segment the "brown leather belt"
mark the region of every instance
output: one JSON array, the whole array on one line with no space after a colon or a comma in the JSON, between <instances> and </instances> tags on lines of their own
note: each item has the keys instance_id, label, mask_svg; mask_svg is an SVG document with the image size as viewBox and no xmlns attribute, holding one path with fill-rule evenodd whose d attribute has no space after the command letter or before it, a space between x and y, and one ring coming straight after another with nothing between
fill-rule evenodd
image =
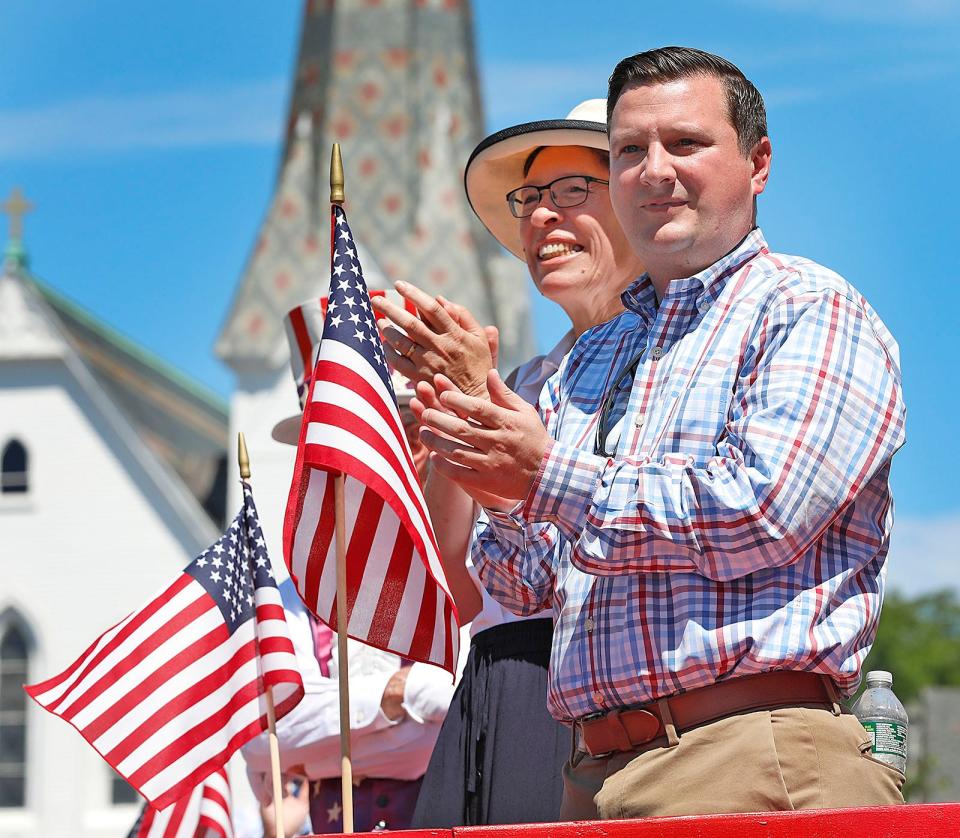
<instances>
[{"instance_id":1,"label":"brown leather belt","mask_svg":"<svg viewBox=\"0 0 960 838\"><path fill-rule=\"evenodd\" d=\"M606 756L615 752L630 751L661 737L676 737L679 733L734 714L793 706L827 707L837 714L841 712L838 695L832 680L827 677L805 672L778 671L741 677L660 699L636 708L615 710L601 715L589 716L574 722L579 746L594 758Z\"/></svg>"}]
</instances>

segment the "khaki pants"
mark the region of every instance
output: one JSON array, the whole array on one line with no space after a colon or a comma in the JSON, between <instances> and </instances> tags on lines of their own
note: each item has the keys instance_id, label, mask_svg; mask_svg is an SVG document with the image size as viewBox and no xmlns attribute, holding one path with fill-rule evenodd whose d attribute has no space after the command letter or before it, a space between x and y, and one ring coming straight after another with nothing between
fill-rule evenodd
<instances>
[{"instance_id":1,"label":"khaki pants","mask_svg":"<svg viewBox=\"0 0 960 838\"><path fill-rule=\"evenodd\" d=\"M837 716L827 709L787 708L734 715L682 733L673 747L659 740L632 751L596 759L576 749L564 769L564 788L561 821L850 807L902 803L903 775L869 755L869 739L856 717L846 714Z\"/></svg>"}]
</instances>

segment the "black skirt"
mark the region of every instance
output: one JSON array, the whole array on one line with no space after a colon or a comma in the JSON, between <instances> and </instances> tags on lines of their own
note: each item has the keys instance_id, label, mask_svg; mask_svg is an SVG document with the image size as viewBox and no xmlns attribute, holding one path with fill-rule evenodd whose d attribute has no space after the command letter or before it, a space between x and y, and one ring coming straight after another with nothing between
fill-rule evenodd
<instances>
[{"instance_id":1,"label":"black skirt","mask_svg":"<svg viewBox=\"0 0 960 838\"><path fill-rule=\"evenodd\" d=\"M422 784L412 823L413 829L496 824L554 822L558 819L562 792L562 768L570 753L570 732L551 717L546 709L547 675L553 627L551 618L503 624L481 632L474 637L461 681L455 693Z\"/></svg>"}]
</instances>

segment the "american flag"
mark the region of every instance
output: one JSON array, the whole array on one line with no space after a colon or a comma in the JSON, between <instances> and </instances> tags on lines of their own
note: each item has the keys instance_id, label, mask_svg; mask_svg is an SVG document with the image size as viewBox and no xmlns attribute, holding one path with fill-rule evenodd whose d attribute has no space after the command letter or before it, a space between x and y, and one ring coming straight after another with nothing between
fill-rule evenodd
<instances>
[{"instance_id":1,"label":"american flag","mask_svg":"<svg viewBox=\"0 0 960 838\"><path fill-rule=\"evenodd\" d=\"M191 793L161 811L145 804L140 816L127 838L233 838L230 786L225 768L221 768L212 774Z\"/></svg>"},{"instance_id":2,"label":"american flag","mask_svg":"<svg viewBox=\"0 0 960 838\"><path fill-rule=\"evenodd\" d=\"M244 483L244 505L222 538L196 558L166 590L99 637L64 673L25 689L41 706L70 723L154 808L161 810L188 794L225 763L236 750L267 727L265 686L272 686L278 719L297 704L304 690L249 485Z\"/></svg>"},{"instance_id":3,"label":"american flag","mask_svg":"<svg viewBox=\"0 0 960 838\"><path fill-rule=\"evenodd\" d=\"M409 659L433 663L453 672L458 654L458 624L413 459L407 443L357 253L344 211L337 205L332 214L332 276L323 334L301 428L295 469L287 506L284 530L284 559L301 598L320 620L336 630L336 558L334 532L334 479L337 472L345 474L347 633L358 640Z\"/></svg>"}]
</instances>

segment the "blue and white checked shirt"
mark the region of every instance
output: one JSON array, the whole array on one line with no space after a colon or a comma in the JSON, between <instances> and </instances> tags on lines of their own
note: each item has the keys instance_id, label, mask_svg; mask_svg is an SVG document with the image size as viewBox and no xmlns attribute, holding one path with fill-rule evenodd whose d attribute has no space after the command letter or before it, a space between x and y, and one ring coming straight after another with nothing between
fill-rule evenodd
<instances>
[{"instance_id":1,"label":"blue and white checked shirt","mask_svg":"<svg viewBox=\"0 0 960 838\"><path fill-rule=\"evenodd\" d=\"M558 719L569 720L741 676L776 669L804 670L832 676L843 694L854 690L877 628L892 518L889 472L891 457L904 441L904 416L897 344L862 296L840 276L806 259L771 253L757 228L736 249L696 276L672 282L659 307L649 278L641 277L622 295L627 312L583 334L541 392L540 411L553 441L524 503L512 514L486 513L478 521L472 557L488 590L517 614L552 606L556 621L547 704ZM593 455L594 439L601 406L614 378L644 350L635 377L622 391L626 407L614 458Z\"/></svg>"}]
</instances>

